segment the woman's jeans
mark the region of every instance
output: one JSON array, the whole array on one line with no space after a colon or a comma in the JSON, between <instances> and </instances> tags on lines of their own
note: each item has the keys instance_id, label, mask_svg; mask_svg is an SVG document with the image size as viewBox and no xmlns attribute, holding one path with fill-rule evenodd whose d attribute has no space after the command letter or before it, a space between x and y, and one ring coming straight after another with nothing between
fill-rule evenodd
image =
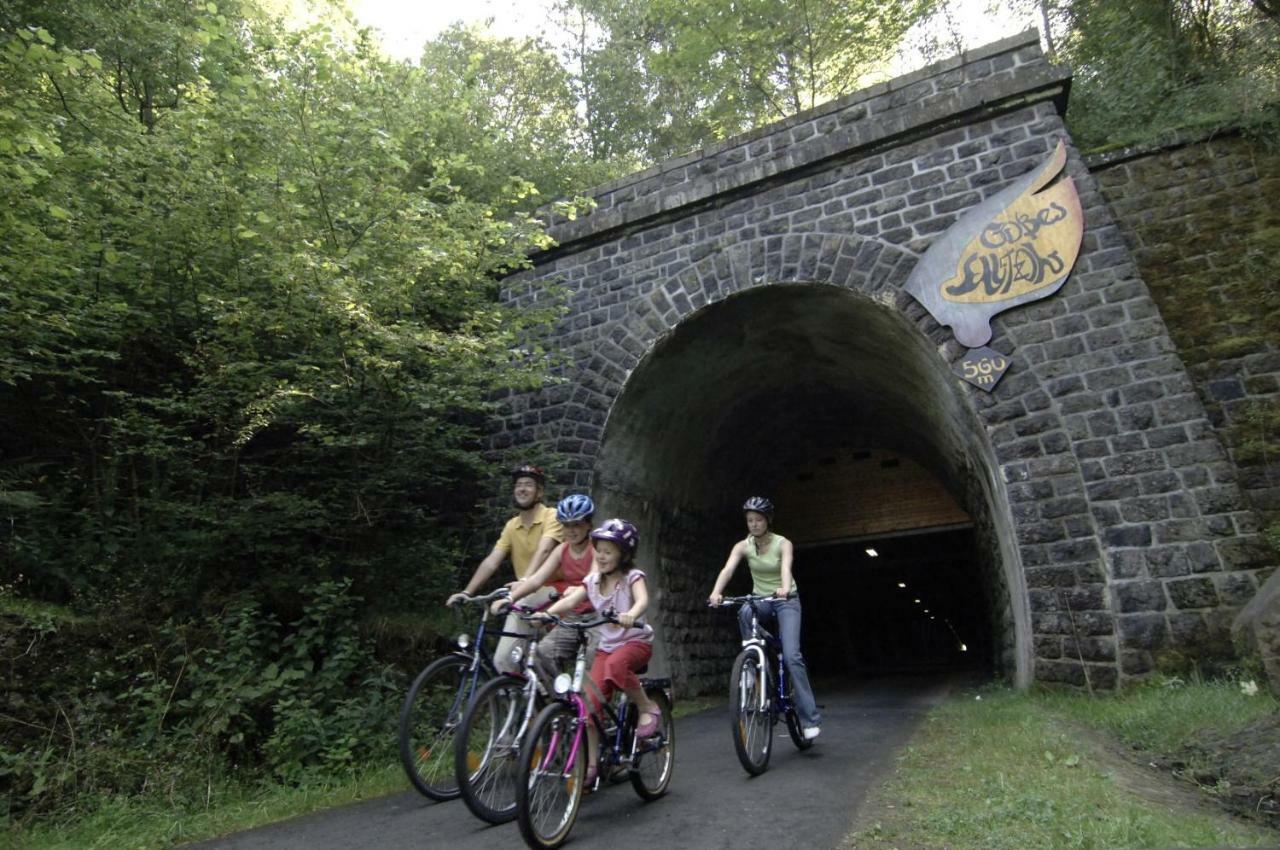
<instances>
[{"instance_id":1,"label":"woman's jeans","mask_svg":"<svg viewBox=\"0 0 1280 850\"><path fill-rule=\"evenodd\" d=\"M760 626L767 628L781 639L784 661L793 686L793 697L802 726L807 727L820 725L820 718L807 673L806 665L800 650L801 611L800 601L797 597L785 600L773 599L757 603ZM751 616L751 605L743 605L739 612L739 625L743 639L750 638Z\"/></svg>"}]
</instances>

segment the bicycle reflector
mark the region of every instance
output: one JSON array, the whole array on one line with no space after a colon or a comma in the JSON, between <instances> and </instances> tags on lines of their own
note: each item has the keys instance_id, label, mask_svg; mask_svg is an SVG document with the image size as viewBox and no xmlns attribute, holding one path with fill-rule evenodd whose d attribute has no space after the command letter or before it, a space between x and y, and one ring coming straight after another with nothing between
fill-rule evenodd
<instances>
[{"instance_id":1,"label":"bicycle reflector","mask_svg":"<svg viewBox=\"0 0 1280 850\"><path fill-rule=\"evenodd\" d=\"M456 642L459 647L464 650L469 647L471 640L470 635L463 633L458 635Z\"/></svg>"},{"instance_id":2,"label":"bicycle reflector","mask_svg":"<svg viewBox=\"0 0 1280 850\"><path fill-rule=\"evenodd\" d=\"M572 677L567 673L559 673L554 680L554 691L558 694L563 695L569 692L572 684Z\"/></svg>"},{"instance_id":3,"label":"bicycle reflector","mask_svg":"<svg viewBox=\"0 0 1280 850\"><path fill-rule=\"evenodd\" d=\"M510 652L510 656L513 663L518 665L522 660L524 656L524 651L523 647L517 644L518 645L513 646Z\"/></svg>"}]
</instances>

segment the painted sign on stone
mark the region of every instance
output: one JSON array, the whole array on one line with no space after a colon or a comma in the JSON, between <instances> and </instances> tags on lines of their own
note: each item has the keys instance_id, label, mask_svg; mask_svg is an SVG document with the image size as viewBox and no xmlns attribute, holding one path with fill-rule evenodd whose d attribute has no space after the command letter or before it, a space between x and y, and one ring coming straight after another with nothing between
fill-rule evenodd
<instances>
[{"instance_id":1,"label":"painted sign on stone","mask_svg":"<svg viewBox=\"0 0 1280 850\"><path fill-rule=\"evenodd\" d=\"M1061 142L1043 165L965 213L948 231L930 246L904 286L940 324L952 327L957 340L971 349L984 346L992 337L990 319L1000 312L1047 297L1060 289L1076 260L1083 235L1083 213L1073 180L1068 177L1046 188L1067 162L1065 148Z\"/></svg>"},{"instance_id":2,"label":"painted sign on stone","mask_svg":"<svg viewBox=\"0 0 1280 850\"><path fill-rule=\"evenodd\" d=\"M953 368L953 372L967 382L988 392L992 391L1010 365L1010 358L988 347L968 351L962 359Z\"/></svg>"}]
</instances>

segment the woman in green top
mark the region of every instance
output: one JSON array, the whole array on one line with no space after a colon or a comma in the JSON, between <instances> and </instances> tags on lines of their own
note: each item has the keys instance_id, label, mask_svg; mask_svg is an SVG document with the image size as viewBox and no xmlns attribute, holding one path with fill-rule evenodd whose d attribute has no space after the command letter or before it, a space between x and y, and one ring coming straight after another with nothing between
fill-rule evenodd
<instances>
[{"instance_id":1,"label":"woman in green top","mask_svg":"<svg viewBox=\"0 0 1280 850\"><path fill-rule=\"evenodd\" d=\"M800 648L801 610L797 586L792 576L793 547L791 541L769 530L775 508L769 499L757 496L749 499L743 504L749 536L734 546L716 581L708 600L711 605L719 605L723 598L723 591L742 560L746 558L753 580L753 594L772 598L758 605L760 623L766 627L775 626L782 643L784 660L791 678L796 706L806 740L816 738L820 731L820 718ZM740 629L744 639L750 636L751 608L745 604L739 613Z\"/></svg>"}]
</instances>

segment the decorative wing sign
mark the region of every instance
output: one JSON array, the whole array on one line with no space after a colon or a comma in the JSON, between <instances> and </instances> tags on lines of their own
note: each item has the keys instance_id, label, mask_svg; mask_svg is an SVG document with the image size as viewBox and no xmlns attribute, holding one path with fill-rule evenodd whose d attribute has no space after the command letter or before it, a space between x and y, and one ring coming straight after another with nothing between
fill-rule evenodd
<instances>
[{"instance_id":1,"label":"decorative wing sign","mask_svg":"<svg viewBox=\"0 0 1280 850\"><path fill-rule=\"evenodd\" d=\"M1065 147L1061 142L1043 165L965 213L948 231L930 246L904 286L940 324L952 327L957 340L971 349L984 346L992 337L990 319L1002 311L1047 297L1061 287L1078 257L1083 233L1083 213L1073 180L1068 177L1044 189L1066 165Z\"/></svg>"}]
</instances>

